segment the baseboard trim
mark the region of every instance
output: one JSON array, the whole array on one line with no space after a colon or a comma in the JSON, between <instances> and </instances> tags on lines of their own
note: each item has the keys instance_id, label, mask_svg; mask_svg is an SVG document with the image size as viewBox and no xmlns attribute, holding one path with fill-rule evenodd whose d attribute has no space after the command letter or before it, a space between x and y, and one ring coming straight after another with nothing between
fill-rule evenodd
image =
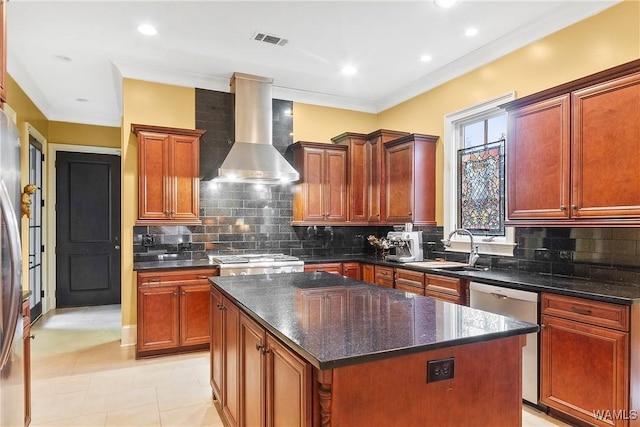
<instances>
[{"instance_id":1,"label":"baseboard trim","mask_svg":"<svg viewBox=\"0 0 640 427\"><path fill-rule=\"evenodd\" d=\"M137 341L137 325L123 325L121 328L121 347L130 346L135 346Z\"/></svg>"}]
</instances>

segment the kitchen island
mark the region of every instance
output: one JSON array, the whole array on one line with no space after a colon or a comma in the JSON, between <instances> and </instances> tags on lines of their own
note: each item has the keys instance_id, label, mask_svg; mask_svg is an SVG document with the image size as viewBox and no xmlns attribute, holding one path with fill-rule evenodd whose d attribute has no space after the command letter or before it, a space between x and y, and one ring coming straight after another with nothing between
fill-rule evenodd
<instances>
[{"instance_id":1,"label":"kitchen island","mask_svg":"<svg viewBox=\"0 0 640 427\"><path fill-rule=\"evenodd\" d=\"M421 296L324 273L293 273L289 274L211 278L211 386L230 425L295 425L314 426L467 425L512 426L521 424L521 360L525 334L538 331L537 325Z\"/></svg>"}]
</instances>

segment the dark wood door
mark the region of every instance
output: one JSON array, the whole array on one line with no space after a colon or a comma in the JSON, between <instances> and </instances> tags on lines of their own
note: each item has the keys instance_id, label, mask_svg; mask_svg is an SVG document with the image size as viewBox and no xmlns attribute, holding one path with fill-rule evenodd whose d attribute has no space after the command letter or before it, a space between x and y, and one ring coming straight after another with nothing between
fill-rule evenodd
<instances>
[{"instance_id":1,"label":"dark wood door","mask_svg":"<svg viewBox=\"0 0 640 427\"><path fill-rule=\"evenodd\" d=\"M56 288L57 307L62 307L119 304L121 300L121 286L120 229L121 207L120 188L121 164L119 156L100 154L58 152L56 162Z\"/></svg>"},{"instance_id":2,"label":"dark wood door","mask_svg":"<svg viewBox=\"0 0 640 427\"><path fill-rule=\"evenodd\" d=\"M570 107L568 94L508 112L507 164L508 219L532 219L543 218L566 219L570 217L570 153Z\"/></svg>"}]
</instances>

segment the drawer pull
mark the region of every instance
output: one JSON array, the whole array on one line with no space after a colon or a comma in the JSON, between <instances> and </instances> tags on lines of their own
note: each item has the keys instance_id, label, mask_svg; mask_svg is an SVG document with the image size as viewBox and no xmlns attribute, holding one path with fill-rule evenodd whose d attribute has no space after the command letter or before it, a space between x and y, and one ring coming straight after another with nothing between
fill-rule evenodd
<instances>
[{"instance_id":1,"label":"drawer pull","mask_svg":"<svg viewBox=\"0 0 640 427\"><path fill-rule=\"evenodd\" d=\"M205 279L209 278L205 275L201 275L196 277L199 279Z\"/></svg>"},{"instance_id":2,"label":"drawer pull","mask_svg":"<svg viewBox=\"0 0 640 427\"><path fill-rule=\"evenodd\" d=\"M159 278L151 278L147 281L150 283L161 283L161 279Z\"/></svg>"},{"instance_id":3,"label":"drawer pull","mask_svg":"<svg viewBox=\"0 0 640 427\"><path fill-rule=\"evenodd\" d=\"M503 300L509 299L508 298L508 297L504 295L496 293L492 293L490 294L496 298Z\"/></svg>"},{"instance_id":4,"label":"drawer pull","mask_svg":"<svg viewBox=\"0 0 640 427\"><path fill-rule=\"evenodd\" d=\"M257 351L261 351L263 348L264 347L260 344L256 344L256 349Z\"/></svg>"},{"instance_id":5,"label":"drawer pull","mask_svg":"<svg viewBox=\"0 0 640 427\"><path fill-rule=\"evenodd\" d=\"M575 313L585 315L591 315L592 313L593 312L589 309L585 309L573 306L572 305L571 310Z\"/></svg>"}]
</instances>

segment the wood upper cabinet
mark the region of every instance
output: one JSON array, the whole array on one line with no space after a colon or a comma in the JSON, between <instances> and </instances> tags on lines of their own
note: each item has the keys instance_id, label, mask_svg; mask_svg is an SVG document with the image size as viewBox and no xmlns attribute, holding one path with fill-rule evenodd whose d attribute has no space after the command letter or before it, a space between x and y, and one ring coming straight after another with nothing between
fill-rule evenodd
<instances>
[{"instance_id":1,"label":"wood upper cabinet","mask_svg":"<svg viewBox=\"0 0 640 427\"><path fill-rule=\"evenodd\" d=\"M386 189L385 184L386 180L384 154L384 145L388 142L407 135L409 133L383 129L367 134L368 143L367 146L367 185L369 209L368 212L368 222L386 222Z\"/></svg>"},{"instance_id":2,"label":"wood upper cabinet","mask_svg":"<svg viewBox=\"0 0 640 427\"><path fill-rule=\"evenodd\" d=\"M508 115L507 177L508 197L508 219L558 218L562 219L570 217L570 102L569 95L563 95L510 111Z\"/></svg>"},{"instance_id":3,"label":"wood upper cabinet","mask_svg":"<svg viewBox=\"0 0 640 427\"><path fill-rule=\"evenodd\" d=\"M633 225L640 223L640 174L636 173L640 159L640 127L632 124L640 122L640 61L635 61L509 103L504 106L509 113L507 148L507 185L508 199L507 218L515 225L562 225L566 226Z\"/></svg>"},{"instance_id":4,"label":"wood upper cabinet","mask_svg":"<svg viewBox=\"0 0 640 427\"><path fill-rule=\"evenodd\" d=\"M573 218L623 218L627 217L640 218L640 176L638 169L640 162L640 83L640 72L632 75L573 92L572 97L573 117L572 202L573 206L572 213Z\"/></svg>"},{"instance_id":5,"label":"wood upper cabinet","mask_svg":"<svg viewBox=\"0 0 640 427\"><path fill-rule=\"evenodd\" d=\"M550 408L592 425L603 426L627 426L634 406L629 403L630 354L629 331L629 308L625 306L542 293L542 314L540 375L541 402ZM602 420L594 418L594 411L608 411L609 416Z\"/></svg>"},{"instance_id":6,"label":"wood upper cabinet","mask_svg":"<svg viewBox=\"0 0 640 427\"><path fill-rule=\"evenodd\" d=\"M348 190L347 203L348 211L347 220L351 222L367 222L369 218L369 194L368 187L370 162L367 135L347 132L336 137L332 138L333 143L348 147L348 175L347 179L348 185Z\"/></svg>"},{"instance_id":7,"label":"wood upper cabinet","mask_svg":"<svg viewBox=\"0 0 640 427\"><path fill-rule=\"evenodd\" d=\"M6 101L6 53L7 49L6 36L6 0L0 0L0 109Z\"/></svg>"},{"instance_id":8,"label":"wood upper cabinet","mask_svg":"<svg viewBox=\"0 0 640 427\"><path fill-rule=\"evenodd\" d=\"M205 131L132 124L132 131L138 138L138 181L139 189L138 212L138 224L165 224L169 222L177 224L200 224L199 213L199 153L200 137Z\"/></svg>"},{"instance_id":9,"label":"wood upper cabinet","mask_svg":"<svg viewBox=\"0 0 640 427\"><path fill-rule=\"evenodd\" d=\"M150 356L178 352L196 348L208 348L210 339L209 306L209 283L207 278L218 274L217 269L204 269L200 270L171 270L156 272L138 272L137 337L137 357Z\"/></svg>"},{"instance_id":10,"label":"wood upper cabinet","mask_svg":"<svg viewBox=\"0 0 640 427\"><path fill-rule=\"evenodd\" d=\"M397 223L412 222L417 225L436 225L435 214L435 157L437 136L415 134L411 134L385 144L385 159L386 223Z\"/></svg>"},{"instance_id":11,"label":"wood upper cabinet","mask_svg":"<svg viewBox=\"0 0 640 427\"><path fill-rule=\"evenodd\" d=\"M327 144L308 142L298 142L292 146L294 158L294 166L301 176L300 182L294 186L293 213L293 222L309 222L313 223L324 222L344 223L347 218L347 147Z\"/></svg>"}]
</instances>

